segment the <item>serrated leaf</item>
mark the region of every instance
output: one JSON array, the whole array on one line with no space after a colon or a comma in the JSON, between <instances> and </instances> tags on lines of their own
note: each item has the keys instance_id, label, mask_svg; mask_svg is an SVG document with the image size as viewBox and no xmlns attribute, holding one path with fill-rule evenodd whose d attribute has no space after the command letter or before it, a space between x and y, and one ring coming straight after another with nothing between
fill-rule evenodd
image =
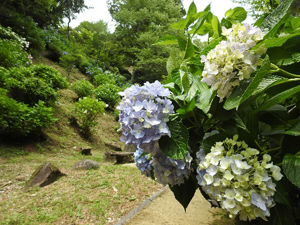
<instances>
[{"instance_id":1,"label":"serrated leaf","mask_svg":"<svg viewBox=\"0 0 300 225\"><path fill-rule=\"evenodd\" d=\"M250 132L247 127L243 121L240 117L240 116L236 114L234 117L234 118L236 122L237 127L238 127L249 133L250 133Z\"/></svg>"},{"instance_id":2,"label":"serrated leaf","mask_svg":"<svg viewBox=\"0 0 300 225\"><path fill-rule=\"evenodd\" d=\"M187 96L186 101L190 101L194 98L197 93L201 93L206 90L207 90L207 86L206 83L201 82L200 77L201 76L191 74L191 81L192 83L187 94Z\"/></svg>"},{"instance_id":3,"label":"serrated leaf","mask_svg":"<svg viewBox=\"0 0 300 225\"><path fill-rule=\"evenodd\" d=\"M207 88L206 90L201 92L197 97L196 95L195 102L195 106L200 109L205 113L207 114L210 109L211 105L213 100L216 95L216 91L213 90L207 86Z\"/></svg>"},{"instance_id":4,"label":"serrated leaf","mask_svg":"<svg viewBox=\"0 0 300 225\"><path fill-rule=\"evenodd\" d=\"M276 95L272 97L252 112L253 115L260 111L267 109L274 105L279 103L290 97L300 91L300 85L295 87L294 87L287 90L279 93Z\"/></svg>"},{"instance_id":5,"label":"serrated leaf","mask_svg":"<svg viewBox=\"0 0 300 225\"><path fill-rule=\"evenodd\" d=\"M295 155L288 154L286 155L285 155L283 160L282 165L284 173L290 182L299 188L300 188L300 172L299 174L300 168L300 157Z\"/></svg>"},{"instance_id":6,"label":"serrated leaf","mask_svg":"<svg viewBox=\"0 0 300 225\"><path fill-rule=\"evenodd\" d=\"M197 21L194 27L193 36L197 33L202 26L205 21L207 17L207 15L211 12L205 11L200 13L202 13L202 14L198 20Z\"/></svg>"},{"instance_id":7,"label":"serrated leaf","mask_svg":"<svg viewBox=\"0 0 300 225\"><path fill-rule=\"evenodd\" d=\"M268 33L272 34L277 27L280 22L286 15L291 4L292 4L293 0L287 0L282 3L274 10L267 16L261 24L260 28L264 30L264 29L268 29L269 31ZM266 38L270 36L271 35L267 34L265 36Z\"/></svg>"},{"instance_id":8,"label":"serrated leaf","mask_svg":"<svg viewBox=\"0 0 300 225\"><path fill-rule=\"evenodd\" d=\"M181 79L180 74L180 70L177 68L173 70L171 74L172 79L176 85L179 85L177 86L181 89L179 90L182 90Z\"/></svg>"},{"instance_id":9,"label":"serrated leaf","mask_svg":"<svg viewBox=\"0 0 300 225\"><path fill-rule=\"evenodd\" d=\"M225 103L224 108L227 109L238 108L238 106L242 104L245 101L256 91L258 86L262 80L270 70L270 62L268 58L269 57L266 57L261 68L258 70L254 78L248 86L246 90L244 92L243 90L242 96L229 104L230 102L226 104L227 100ZM231 98L229 96L228 100L229 102Z\"/></svg>"},{"instance_id":10,"label":"serrated leaf","mask_svg":"<svg viewBox=\"0 0 300 225\"><path fill-rule=\"evenodd\" d=\"M171 74L173 70L179 67L180 65L180 63L178 59L178 53L174 51L174 52L171 53L167 61L166 66L168 74Z\"/></svg>"},{"instance_id":11,"label":"serrated leaf","mask_svg":"<svg viewBox=\"0 0 300 225\"><path fill-rule=\"evenodd\" d=\"M253 47L252 50L254 50L258 49L261 45L265 45L266 48L279 47L281 47L285 42L294 37L300 35L300 34L299 30L298 32L291 34L285 35L287 36L277 37L273 37L266 39Z\"/></svg>"},{"instance_id":12,"label":"serrated leaf","mask_svg":"<svg viewBox=\"0 0 300 225\"><path fill-rule=\"evenodd\" d=\"M179 185L170 186L171 191L173 192L175 197L177 200L184 208L186 210L196 191L198 187L191 175L188 180L186 180L183 184Z\"/></svg>"},{"instance_id":13,"label":"serrated leaf","mask_svg":"<svg viewBox=\"0 0 300 225\"><path fill-rule=\"evenodd\" d=\"M189 134L187 128L180 122L176 120L168 122L168 126L171 133L171 138L167 137L169 136L164 136L159 140L159 144L160 148L163 153L171 158L176 159L184 159L186 155L188 152L188 146Z\"/></svg>"},{"instance_id":14,"label":"serrated leaf","mask_svg":"<svg viewBox=\"0 0 300 225\"><path fill-rule=\"evenodd\" d=\"M167 45L174 44L178 44L178 38L176 36L170 35L166 35L168 36L165 36L156 41L153 45Z\"/></svg>"},{"instance_id":15,"label":"serrated leaf","mask_svg":"<svg viewBox=\"0 0 300 225\"><path fill-rule=\"evenodd\" d=\"M194 46L190 37L188 37L187 44L186 46L184 59L186 59L190 58L194 55L195 51L195 50Z\"/></svg>"}]
</instances>

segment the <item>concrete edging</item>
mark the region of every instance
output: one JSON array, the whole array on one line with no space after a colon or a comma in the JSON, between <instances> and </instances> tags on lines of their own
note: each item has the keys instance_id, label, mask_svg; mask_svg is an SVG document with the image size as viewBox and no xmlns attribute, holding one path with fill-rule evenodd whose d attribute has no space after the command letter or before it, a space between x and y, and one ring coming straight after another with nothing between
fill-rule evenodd
<instances>
[{"instance_id":1,"label":"concrete edging","mask_svg":"<svg viewBox=\"0 0 300 225\"><path fill-rule=\"evenodd\" d=\"M143 208L147 207L154 199L158 197L169 188L168 187L166 184L166 186L157 192L153 195L151 196L143 202L136 208L127 214L126 216L116 223L114 224L117 225L121 225L125 224L126 221L130 219L136 214L140 212Z\"/></svg>"}]
</instances>

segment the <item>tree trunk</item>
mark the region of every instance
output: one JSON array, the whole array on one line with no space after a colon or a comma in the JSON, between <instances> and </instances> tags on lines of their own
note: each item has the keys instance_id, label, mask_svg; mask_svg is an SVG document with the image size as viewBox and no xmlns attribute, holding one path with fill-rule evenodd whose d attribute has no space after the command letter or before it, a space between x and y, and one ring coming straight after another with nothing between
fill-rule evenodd
<instances>
[{"instance_id":1,"label":"tree trunk","mask_svg":"<svg viewBox=\"0 0 300 225\"><path fill-rule=\"evenodd\" d=\"M68 26L67 24L68 30L68 39L70 42L70 25L71 19L69 16L68 21Z\"/></svg>"}]
</instances>

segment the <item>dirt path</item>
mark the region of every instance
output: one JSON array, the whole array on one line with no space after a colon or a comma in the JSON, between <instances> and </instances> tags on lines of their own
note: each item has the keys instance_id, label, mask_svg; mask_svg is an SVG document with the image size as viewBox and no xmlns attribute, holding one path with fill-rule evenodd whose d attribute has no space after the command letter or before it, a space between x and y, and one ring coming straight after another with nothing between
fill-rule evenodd
<instances>
[{"instance_id":1,"label":"dirt path","mask_svg":"<svg viewBox=\"0 0 300 225\"><path fill-rule=\"evenodd\" d=\"M186 213L181 205L177 201L172 193L168 187L167 189L139 212L133 216L129 220L115 224L122 225L120 224L132 225L235 225L242 224L229 219L224 216L224 213L221 209L211 208L210 203L206 201L199 191L197 191L186 211Z\"/></svg>"}]
</instances>

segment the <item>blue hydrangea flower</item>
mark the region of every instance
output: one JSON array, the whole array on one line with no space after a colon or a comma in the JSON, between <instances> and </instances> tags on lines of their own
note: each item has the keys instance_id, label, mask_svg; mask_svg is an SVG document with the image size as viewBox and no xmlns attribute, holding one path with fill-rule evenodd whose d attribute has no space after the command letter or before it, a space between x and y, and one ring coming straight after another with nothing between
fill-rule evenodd
<instances>
[{"instance_id":1,"label":"blue hydrangea flower","mask_svg":"<svg viewBox=\"0 0 300 225\"><path fill-rule=\"evenodd\" d=\"M174 107L171 101L167 98L170 94L170 91L164 87L158 80L153 83L146 82L143 86L133 85L124 91L119 93L123 97L121 102L117 109L120 109L119 119L121 126L122 133L121 140L127 144L132 143L139 147L141 144L159 140L162 136L166 135L171 136L169 129L166 123L170 114L174 113Z\"/></svg>"},{"instance_id":2,"label":"blue hydrangea flower","mask_svg":"<svg viewBox=\"0 0 300 225\"><path fill-rule=\"evenodd\" d=\"M136 165L143 175L144 175L148 177L152 176L151 175L152 167L152 160L148 158L150 158L149 154L143 156L144 150L140 148L138 148L134 154L134 159L136 163Z\"/></svg>"},{"instance_id":3,"label":"blue hydrangea flower","mask_svg":"<svg viewBox=\"0 0 300 225\"><path fill-rule=\"evenodd\" d=\"M158 182L164 185L168 184L172 186L175 185L179 185L185 182L183 181L188 178L190 174L191 170L191 163L192 159L188 152L184 160L180 159L179 160L173 159L163 154L156 154L153 158L152 163L154 170L154 175L157 179Z\"/></svg>"}]
</instances>

